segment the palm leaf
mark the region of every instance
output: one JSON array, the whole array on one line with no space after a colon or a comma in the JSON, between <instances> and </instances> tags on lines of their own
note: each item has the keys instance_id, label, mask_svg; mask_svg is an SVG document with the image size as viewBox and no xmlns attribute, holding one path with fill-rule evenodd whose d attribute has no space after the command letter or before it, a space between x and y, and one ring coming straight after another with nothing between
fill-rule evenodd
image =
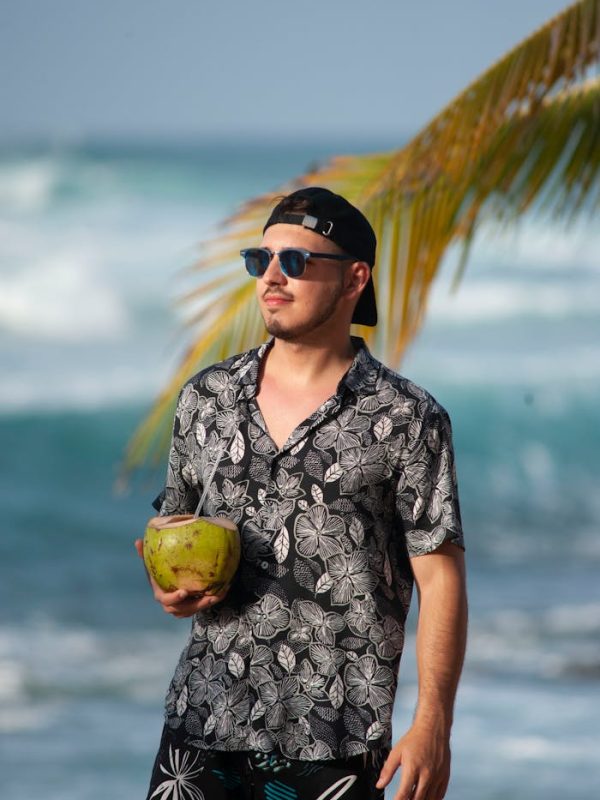
<instances>
[{"instance_id":1,"label":"palm leaf","mask_svg":"<svg viewBox=\"0 0 600 800\"><path fill-rule=\"evenodd\" d=\"M223 224L222 233L205 245L202 259L194 266L199 285L182 300L195 310L191 318L197 337L130 443L124 464L125 472L147 460L160 459L168 441L174 403L182 383L203 366L254 346L264 339L264 330L254 299L254 287L239 266L239 248L259 241L264 223L278 197L304 185L323 185L341 194L363 210L372 223L378 239L378 259L374 274L379 302L379 325L374 329L360 326L358 330L381 360L396 366L424 319L429 292L450 244L459 243L463 250L455 276L456 285L463 273L477 227L486 220L509 224L534 204L538 211L569 222L584 206L597 207L600 163L600 81L590 77L591 67L598 65L600 50L600 0L579 0L559 14L499 60L455 98L406 145L395 151L356 156L339 156L271 192L250 200Z\"/></svg>"}]
</instances>

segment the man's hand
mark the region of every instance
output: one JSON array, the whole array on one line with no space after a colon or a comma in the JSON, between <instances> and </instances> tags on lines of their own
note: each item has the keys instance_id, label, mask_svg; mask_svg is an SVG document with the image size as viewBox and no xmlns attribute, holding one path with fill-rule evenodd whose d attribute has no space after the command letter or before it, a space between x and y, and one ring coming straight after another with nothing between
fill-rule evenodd
<instances>
[{"instance_id":1,"label":"man's hand","mask_svg":"<svg viewBox=\"0 0 600 800\"><path fill-rule=\"evenodd\" d=\"M442 800L447 789L450 775L450 750L447 735L443 732L413 725L392 749L381 771L376 787L383 788L390 783L397 769L401 766L402 777L399 788L393 800Z\"/></svg>"},{"instance_id":2,"label":"man's hand","mask_svg":"<svg viewBox=\"0 0 600 800\"><path fill-rule=\"evenodd\" d=\"M221 592L212 595L187 592L186 590L177 590L173 592L166 592L162 590L146 570L147 576L157 602L161 604L165 612L177 618L184 618L189 617L200 611L204 611L213 606L224 598L228 592L229 586L225 587ZM134 544L139 556L143 561L143 539L137 539Z\"/></svg>"}]
</instances>

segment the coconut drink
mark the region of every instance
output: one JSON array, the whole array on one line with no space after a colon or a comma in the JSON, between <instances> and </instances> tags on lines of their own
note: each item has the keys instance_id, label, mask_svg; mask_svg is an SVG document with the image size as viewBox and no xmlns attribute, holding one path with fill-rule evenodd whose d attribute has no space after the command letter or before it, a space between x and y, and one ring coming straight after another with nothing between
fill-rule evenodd
<instances>
[{"instance_id":1,"label":"coconut drink","mask_svg":"<svg viewBox=\"0 0 600 800\"><path fill-rule=\"evenodd\" d=\"M181 589L194 593L216 594L231 583L239 564L241 549L239 533L236 524L226 518L186 515L155 516L149 520L144 536L143 553L146 568L158 585L165 591Z\"/></svg>"}]
</instances>

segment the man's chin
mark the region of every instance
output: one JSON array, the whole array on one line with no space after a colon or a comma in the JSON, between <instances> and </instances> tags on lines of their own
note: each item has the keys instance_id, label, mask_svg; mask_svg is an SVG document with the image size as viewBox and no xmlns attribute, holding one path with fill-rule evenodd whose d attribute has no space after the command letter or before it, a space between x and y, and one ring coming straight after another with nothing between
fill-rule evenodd
<instances>
[{"instance_id":1,"label":"man's chin","mask_svg":"<svg viewBox=\"0 0 600 800\"><path fill-rule=\"evenodd\" d=\"M269 320L264 322L268 334L274 337L286 341L294 341L303 331L299 329L283 325L282 323L276 320Z\"/></svg>"},{"instance_id":2,"label":"man's chin","mask_svg":"<svg viewBox=\"0 0 600 800\"><path fill-rule=\"evenodd\" d=\"M278 314L263 314L263 319L267 332L274 337L288 342L301 340L308 335L317 335L321 334L325 337L329 336L327 330L332 317L335 311L338 296L334 296L312 318L301 321L292 322L288 319L287 321Z\"/></svg>"}]
</instances>

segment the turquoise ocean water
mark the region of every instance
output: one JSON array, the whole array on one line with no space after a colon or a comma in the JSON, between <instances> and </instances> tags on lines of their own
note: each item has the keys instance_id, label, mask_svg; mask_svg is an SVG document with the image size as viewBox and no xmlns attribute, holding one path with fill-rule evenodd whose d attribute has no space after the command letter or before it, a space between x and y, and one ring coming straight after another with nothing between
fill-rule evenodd
<instances>
[{"instance_id":1,"label":"turquoise ocean water","mask_svg":"<svg viewBox=\"0 0 600 800\"><path fill-rule=\"evenodd\" d=\"M163 473L138 478L128 495L114 495L113 486L126 441L180 356L186 340L172 302L185 284L179 272L197 256L196 243L243 200L302 171L310 163L344 147L338 144L155 144L137 143L0 148L0 721L0 796L18 800L128 800L143 798L162 723L162 699L190 623L168 619L152 601L132 541L141 531ZM481 237L460 290L451 296L445 274L434 291L426 327L398 369L431 391L452 415L469 563L471 615L469 650L457 702L450 800L589 800L600 786L600 580L600 257L600 239L589 224L570 232L529 219L515 233ZM409 724L416 692L413 633L405 650L395 716L397 735Z\"/></svg>"}]
</instances>

